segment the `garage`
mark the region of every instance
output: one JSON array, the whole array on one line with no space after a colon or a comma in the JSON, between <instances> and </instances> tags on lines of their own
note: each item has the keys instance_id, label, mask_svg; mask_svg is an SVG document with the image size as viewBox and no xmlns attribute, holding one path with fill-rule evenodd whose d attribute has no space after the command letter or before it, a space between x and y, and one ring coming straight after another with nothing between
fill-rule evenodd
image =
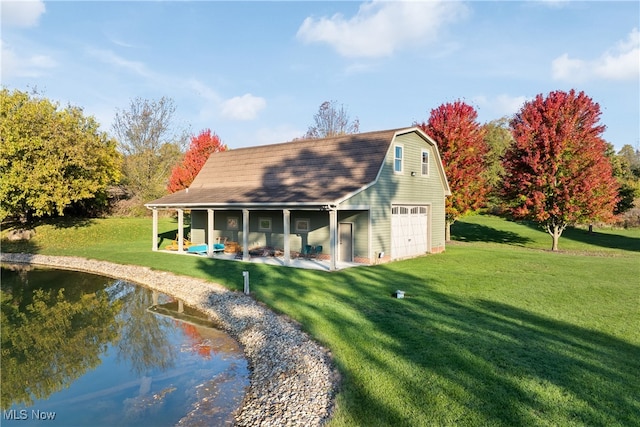
<instances>
[{"instance_id":1,"label":"garage","mask_svg":"<svg viewBox=\"0 0 640 427\"><path fill-rule=\"evenodd\" d=\"M391 222L392 238L392 258L396 259L410 257L424 254L428 252L428 206L393 205L392 208L392 218Z\"/></svg>"}]
</instances>

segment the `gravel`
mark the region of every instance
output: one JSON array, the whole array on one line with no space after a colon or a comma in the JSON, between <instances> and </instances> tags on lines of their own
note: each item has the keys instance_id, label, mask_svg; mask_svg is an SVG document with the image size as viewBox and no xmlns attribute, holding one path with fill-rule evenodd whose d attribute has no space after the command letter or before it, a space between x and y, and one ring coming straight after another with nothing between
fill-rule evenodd
<instances>
[{"instance_id":1,"label":"gravel","mask_svg":"<svg viewBox=\"0 0 640 427\"><path fill-rule=\"evenodd\" d=\"M339 376L333 365L330 353L313 341L290 319L276 314L247 295L229 290L220 285L203 280L150 269L146 267L118 264L75 257L58 257L41 255L0 253L2 262L41 265L64 269L89 272L133 282L175 297L206 314L242 346L250 368L250 384L242 404L235 414L234 424L238 426L321 426L329 420L332 414Z\"/></svg>"}]
</instances>

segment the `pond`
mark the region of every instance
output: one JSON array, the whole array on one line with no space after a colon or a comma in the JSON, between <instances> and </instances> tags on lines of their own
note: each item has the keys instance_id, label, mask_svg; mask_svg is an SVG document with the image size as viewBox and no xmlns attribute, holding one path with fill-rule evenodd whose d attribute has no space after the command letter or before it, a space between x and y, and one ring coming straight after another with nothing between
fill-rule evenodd
<instances>
[{"instance_id":1,"label":"pond","mask_svg":"<svg viewBox=\"0 0 640 427\"><path fill-rule=\"evenodd\" d=\"M232 424L234 411L240 406L249 383L248 365L238 344L225 333L219 330L201 313L166 295L127 282L84 273L3 264L1 274L1 386L2 426L20 425L79 426L171 426L180 423L191 426Z\"/></svg>"}]
</instances>

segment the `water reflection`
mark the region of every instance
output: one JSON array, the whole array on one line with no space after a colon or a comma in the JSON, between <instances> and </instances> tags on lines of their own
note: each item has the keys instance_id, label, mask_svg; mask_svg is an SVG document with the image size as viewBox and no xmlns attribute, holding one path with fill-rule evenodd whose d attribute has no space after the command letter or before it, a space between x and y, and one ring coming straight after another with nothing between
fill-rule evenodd
<instances>
[{"instance_id":1,"label":"water reflection","mask_svg":"<svg viewBox=\"0 0 640 427\"><path fill-rule=\"evenodd\" d=\"M230 337L215 328L198 312L162 294L124 282L93 275L53 270L5 269L3 264L1 296L1 388L2 426L40 424L39 413L56 415L47 425L81 426L120 425L173 425L186 415L186 425L220 425L231 422L233 411L239 406L248 383L248 369L240 348Z\"/></svg>"},{"instance_id":2,"label":"water reflection","mask_svg":"<svg viewBox=\"0 0 640 427\"><path fill-rule=\"evenodd\" d=\"M176 352L174 347L166 345L167 339L167 332L171 326L170 320L157 316L149 316L146 309L153 304L153 294L143 287L133 287L125 282L118 282L116 289L116 295L123 295L119 300L123 305L121 319L120 337L115 345L118 350L118 360L129 362L134 375L144 375L151 369L159 368L163 370L171 368L175 365ZM127 292L127 288L132 290Z\"/></svg>"}]
</instances>

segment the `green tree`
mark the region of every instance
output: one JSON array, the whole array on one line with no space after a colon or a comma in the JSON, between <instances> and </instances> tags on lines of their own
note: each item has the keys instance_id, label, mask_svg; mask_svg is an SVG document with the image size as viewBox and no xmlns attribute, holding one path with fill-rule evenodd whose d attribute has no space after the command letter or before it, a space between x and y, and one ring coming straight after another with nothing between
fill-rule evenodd
<instances>
[{"instance_id":1,"label":"green tree","mask_svg":"<svg viewBox=\"0 0 640 427\"><path fill-rule=\"evenodd\" d=\"M614 211L615 215L621 215L632 210L635 206L635 201L640 195L640 151L627 144L616 154L613 144L608 144L608 148L607 155L611 161L613 169L613 174L620 186L618 193L619 199Z\"/></svg>"},{"instance_id":2,"label":"green tree","mask_svg":"<svg viewBox=\"0 0 640 427\"><path fill-rule=\"evenodd\" d=\"M485 133L484 140L488 150L485 157L486 168L485 175L487 182L491 189L488 195L488 203L489 207L496 207L501 204L500 189L501 184L504 174L504 168L502 164L502 157L506 151L514 142L513 136L509 128L509 117L504 117L485 124L484 127Z\"/></svg>"},{"instance_id":3,"label":"green tree","mask_svg":"<svg viewBox=\"0 0 640 427\"><path fill-rule=\"evenodd\" d=\"M627 144L622 147L622 148L617 155L621 160L625 168L625 174L622 176L625 178L631 178L631 174L636 179L640 180L640 149L634 149L631 145Z\"/></svg>"},{"instance_id":4,"label":"green tree","mask_svg":"<svg viewBox=\"0 0 640 427\"><path fill-rule=\"evenodd\" d=\"M172 119L175 112L175 106L171 99L164 97L157 101L138 98L132 100L128 110L117 110L113 126L114 133L119 143L119 148L124 155L123 171L124 179L124 184L128 189L141 203L160 197L166 193L166 187L172 167L182 159L182 147L186 145L188 137L185 132L177 133L173 130Z\"/></svg>"},{"instance_id":5,"label":"green tree","mask_svg":"<svg viewBox=\"0 0 640 427\"><path fill-rule=\"evenodd\" d=\"M1 349L2 353L1 364L2 385L1 390L1 409L7 409L13 404L31 404L33 399L44 399L53 393L66 387L89 370L93 369L100 364L100 355L106 345L116 340L118 331L116 315L120 309L119 303L111 303L106 293L88 293L74 299L65 298L63 289L35 290L26 305L18 293L14 293L3 287L0 294Z\"/></svg>"},{"instance_id":6,"label":"green tree","mask_svg":"<svg viewBox=\"0 0 640 427\"><path fill-rule=\"evenodd\" d=\"M77 202L91 200L101 200L106 202L106 189L119 179L120 157L116 150L116 142L98 129L99 125L93 117L85 117L81 108L69 106L63 110L47 99L34 94L3 88L0 95L0 219L19 217L25 220L50 215L63 215L65 208Z\"/></svg>"}]
</instances>

